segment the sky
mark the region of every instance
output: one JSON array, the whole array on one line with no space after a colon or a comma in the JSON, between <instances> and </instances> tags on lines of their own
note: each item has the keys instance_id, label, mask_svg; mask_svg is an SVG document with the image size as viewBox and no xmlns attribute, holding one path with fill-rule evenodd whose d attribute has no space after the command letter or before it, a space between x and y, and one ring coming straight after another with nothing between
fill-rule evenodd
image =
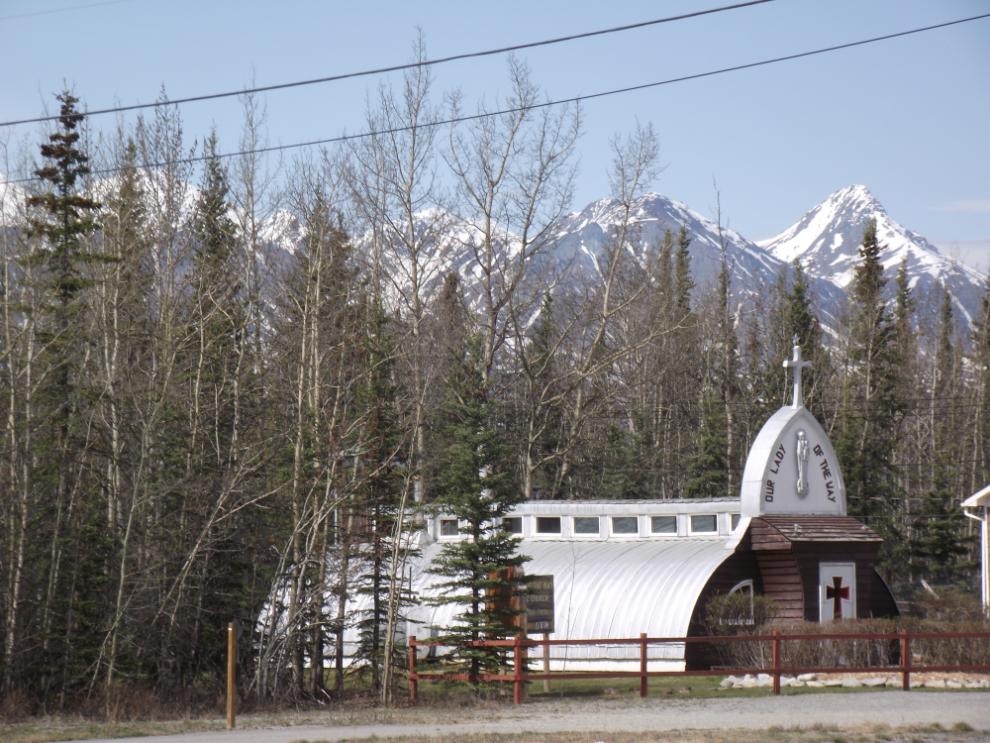
<instances>
[{"instance_id":1,"label":"sky","mask_svg":"<svg viewBox=\"0 0 990 743\"><path fill-rule=\"evenodd\" d=\"M609 195L610 140L651 122L660 137L663 171L652 188L712 218L718 189L723 222L753 241L780 233L832 193L851 184L865 184L895 220L981 271L990 266L990 20L986 19L811 57L588 101L583 107L584 132L579 144L580 168L572 209ZM89 109L152 102L163 88L172 99L372 69L410 61L413 41L421 29L430 59L624 25L731 4L733 0L633 0L609 3L580 0L421 1L209 0L0 0L0 122L42 115L66 83ZM989 13L990 0L776 0L758 6L518 52L547 98L562 99L675 78ZM366 105L378 85L400 82L394 74L264 93L269 143L286 145L360 130ZM507 90L507 58L500 55L434 66L434 101L458 88L469 108L482 98L491 105ZM181 109L187 138L201 141L215 126L221 152L236 149L244 116L236 98L185 104ZM37 124L0 129L0 145L36 147L42 131ZM113 129L113 115L93 118L94 128Z\"/></svg>"}]
</instances>

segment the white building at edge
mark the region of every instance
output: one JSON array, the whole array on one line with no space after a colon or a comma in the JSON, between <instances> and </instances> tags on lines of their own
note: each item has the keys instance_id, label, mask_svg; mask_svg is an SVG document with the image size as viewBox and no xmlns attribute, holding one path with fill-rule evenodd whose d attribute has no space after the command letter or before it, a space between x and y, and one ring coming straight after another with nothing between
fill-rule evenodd
<instances>
[{"instance_id":1,"label":"white building at edge","mask_svg":"<svg viewBox=\"0 0 990 743\"><path fill-rule=\"evenodd\" d=\"M603 639L699 636L706 603L716 592L751 591L771 597L782 606L784 620L830 621L840 618L898 615L892 594L873 566L882 540L864 524L846 515L845 489L835 453L823 429L802 403L800 349L795 345L794 358L784 363L794 371L794 402L776 412L759 432L747 459L739 498L648 501L531 501L518 505L503 524L521 537L519 552L529 558L524 571L529 576L554 576L554 631L550 639ZM418 537L420 553L407 574L418 603L409 609L403 634L423 640L433 636L429 628L451 625L455 607L429 605L438 578L425 572L446 541L460 539L456 520L441 514L428 518ZM552 670L638 669L639 647L604 644L595 646L551 648ZM650 670L701 669L711 664L698 644L675 643L650 646ZM357 638L353 630L346 645L353 648ZM363 609L357 602L349 610Z\"/></svg>"}]
</instances>

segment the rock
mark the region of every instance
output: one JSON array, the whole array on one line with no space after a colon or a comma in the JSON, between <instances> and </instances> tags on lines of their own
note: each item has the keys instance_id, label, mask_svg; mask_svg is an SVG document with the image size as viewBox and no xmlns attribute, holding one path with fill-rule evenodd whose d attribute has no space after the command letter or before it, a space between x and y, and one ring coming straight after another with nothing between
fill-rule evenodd
<instances>
[{"instance_id":1,"label":"rock","mask_svg":"<svg viewBox=\"0 0 990 743\"><path fill-rule=\"evenodd\" d=\"M887 680L886 685L887 687L896 688L902 688L902 679L898 677L892 677Z\"/></svg>"},{"instance_id":2,"label":"rock","mask_svg":"<svg viewBox=\"0 0 990 743\"><path fill-rule=\"evenodd\" d=\"M854 688L862 687L863 683L857 678L851 677L846 677L841 680L841 687Z\"/></svg>"},{"instance_id":3,"label":"rock","mask_svg":"<svg viewBox=\"0 0 990 743\"><path fill-rule=\"evenodd\" d=\"M757 679L758 681L762 681L773 678L768 674L764 673L761 673L757 675Z\"/></svg>"},{"instance_id":4,"label":"rock","mask_svg":"<svg viewBox=\"0 0 990 743\"><path fill-rule=\"evenodd\" d=\"M811 680L804 683L809 687L816 688L821 688L825 686L823 682L815 680Z\"/></svg>"},{"instance_id":5,"label":"rock","mask_svg":"<svg viewBox=\"0 0 990 743\"><path fill-rule=\"evenodd\" d=\"M804 682L813 681L817 680L817 674L813 673L806 673L798 675L797 680Z\"/></svg>"},{"instance_id":6,"label":"rock","mask_svg":"<svg viewBox=\"0 0 990 743\"><path fill-rule=\"evenodd\" d=\"M741 683L742 688L753 688L757 686L758 682L753 678L749 677L743 679Z\"/></svg>"},{"instance_id":7,"label":"rock","mask_svg":"<svg viewBox=\"0 0 990 743\"><path fill-rule=\"evenodd\" d=\"M972 689L982 688L979 680L973 680L965 684L965 688Z\"/></svg>"},{"instance_id":8,"label":"rock","mask_svg":"<svg viewBox=\"0 0 990 743\"><path fill-rule=\"evenodd\" d=\"M831 679L823 682L822 683L824 687L838 687L843 686L843 680L839 679Z\"/></svg>"},{"instance_id":9,"label":"rock","mask_svg":"<svg viewBox=\"0 0 990 743\"><path fill-rule=\"evenodd\" d=\"M963 688L963 684L957 681L952 680L948 680L946 683L946 688L957 689Z\"/></svg>"},{"instance_id":10,"label":"rock","mask_svg":"<svg viewBox=\"0 0 990 743\"><path fill-rule=\"evenodd\" d=\"M946 681L943 679L933 679L925 682L924 685L925 688L937 688L946 689Z\"/></svg>"},{"instance_id":11,"label":"rock","mask_svg":"<svg viewBox=\"0 0 990 743\"><path fill-rule=\"evenodd\" d=\"M990 688L990 682L986 679L981 679L979 680L980 688Z\"/></svg>"},{"instance_id":12,"label":"rock","mask_svg":"<svg viewBox=\"0 0 990 743\"><path fill-rule=\"evenodd\" d=\"M761 678L755 683L759 687L765 688L773 686L773 679L769 677L765 678Z\"/></svg>"},{"instance_id":13,"label":"rock","mask_svg":"<svg viewBox=\"0 0 990 743\"><path fill-rule=\"evenodd\" d=\"M746 680L756 680L756 676L755 678L752 674L746 674L743 678L744 682Z\"/></svg>"},{"instance_id":14,"label":"rock","mask_svg":"<svg viewBox=\"0 0 990 743\"><path fill-rule=\"evenodd\" d=\"M720 688L727 688L731 686L739 680L733 676L728 676L722 680L719 684Z\"/></svg>"},{"instance_id":15,"label":"rock","mask_svg":"<svg viewBox=\"0 0 990 743\"><path fill-rule=\"evenodd\" d=\"M870 687L876 687L885 685L889 681L883 677L876 677L872 678L863 680L863 685Z\"/></svg>"},{"instance_id":16,"label":"rock","mask_svg":"<svg viewBox=\"0 0 990 743\"><path fill-rule=\"evenodd\" d=\"M921 681L914 680L910 681L910 688L919 688L924 686L922 685L924 685L922 681Z\"/></svg>"},{"instance_id":17,"label":"rock","mask_svg":"<svg viewBox=\"0 0 990 743\"><path fill-rule=\"evenodd\" d=\"M798 683L796 678L792 677L781 677L781 686L789 686L787 687L793 686Z\"/></svg>"}]
</instances>

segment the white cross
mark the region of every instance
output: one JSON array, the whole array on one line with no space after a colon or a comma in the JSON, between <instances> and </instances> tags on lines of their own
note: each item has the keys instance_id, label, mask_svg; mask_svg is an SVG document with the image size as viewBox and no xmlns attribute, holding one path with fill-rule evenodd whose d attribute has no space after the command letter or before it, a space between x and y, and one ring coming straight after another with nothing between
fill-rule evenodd
<instances>
[{"instance_id":1,"label":"white cross","mask_svg":"<svg viewBox=\"0 0 990 743\"><path fill-rule=\"evenodd\" d=\"M786 359L783 363L784 368L792 368L794 372L794 383L793 402L792 407L795 409L803 407L802 380L802 368L810 366L810 362L801 359L801 349L796 334L793 339L794 344L793 349L793 359Z\"/></svg>"}]
</instances>

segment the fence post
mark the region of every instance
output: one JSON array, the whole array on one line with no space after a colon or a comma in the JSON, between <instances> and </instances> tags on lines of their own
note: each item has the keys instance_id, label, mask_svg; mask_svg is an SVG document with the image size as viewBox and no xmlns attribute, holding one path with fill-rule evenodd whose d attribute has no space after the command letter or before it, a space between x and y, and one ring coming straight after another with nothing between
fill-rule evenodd
<instances>
[{"instance_id":1,"label":"fence post","mask_svg":"<svg viewBox=\"0 0 990 743\"><path fill-rule=\"evenodd\" d=\"M228 626L228 653L227 676L227 692L226 707L227 717L226 721L228 730L234 729L235 725L236 691L236 624L232 621Z\"/></svg>"},{"instance_id":2,"label":"fence post","mask_svg":"<svg viewBox=\"0 0 990 743\"><path fill-rule=\"evenodd\" d=\"M647 685L648 681L647 672L647 633L641 633L640 638L640 671L641 675L640 688L640 696L643 698L647 697Z\"/></svg>"},{"instance_id":3,"label":"fence post","mask_svg":"<svg viewBox=\"0 0 990 743\"><path fill-rule=\"evenodd\" d=\"M416 663L416 636L410 636L409 641L409 684L410 700L413 704L417 702L417 684Z\"/></svg>"},{"instance_id":4,"label":"fence post","mask_svg":"<svg viewBox=\"0 0 990 743\"><path fill-rule=\"evenodd\" d=\"M515 688L512 691L512 700L513 704L522 704L522 667L525 662L522 656L522 635L516 635L516 643L513 648L512 667L512 683Z\"/></svg>"},{"instance_id":5,"label":"fence post","mask_svg":"<svg viewBox=\"0 0 990 743\"><path fill-rule=\"evenodd\" d=\"M772 644L773 688L773 692L776 696L780 694L781 662L780 655L780 643L779 632L775 630L772 633L773 637Z\"/></svg>"},{"instance_id":6,"label":"fence post","mask_svg":"<svg viewBox=\"0 0 990 743\"><path fill-rule=\"evenodd\" d=\"M907 630L902 628L901 632L902 678L902 691L910 691L910 663L911 659L910 638Z\"/></svg>"},{"instance_id":7,"label":"fence post","mask_svg":"<svg viewBox=\"0 0 990 743\"><path fill-rule=\"evenodd\" d=\"M550 658L549 633L543 633L543 672L548 675L550 671ZM550 679L544 679L543 686L545 694L551 691Z\"/></svg>"}]
</instances>

